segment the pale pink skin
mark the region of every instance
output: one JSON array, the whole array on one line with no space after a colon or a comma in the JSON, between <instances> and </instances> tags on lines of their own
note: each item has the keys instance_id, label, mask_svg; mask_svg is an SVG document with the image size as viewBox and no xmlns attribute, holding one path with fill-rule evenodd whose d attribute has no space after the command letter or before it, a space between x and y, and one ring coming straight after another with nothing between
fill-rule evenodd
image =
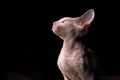
<instances>
[{"instance_id":1,"label":"pale pink skin","mask_svg":"<svg viewBox=\"0 0 120 80\"><path fill-rule=\"evenodd\" d=\"M81 40L77 41L78 36L80 38L86 34L88 30L89 26L93 20L94 18L94 11L95 10L91 9L87 11L80 17L75 18L67 17L63 18L53 23L53 25L52 29L54 33L55 34L60 37L63 41L63 46L60 53L58 60L58 66L63 75L64 79L65 80L94 80L94 73L91 72L90 73L88 68L91 68L92 65L92 68L95 68L96 63L94 62L96 62L94 56L94 55L90 50L85 48L85 47ZM88 59L88 53L90 57ZM85 69L85 66L89 67Z\"/></svg>"}]
</instances>

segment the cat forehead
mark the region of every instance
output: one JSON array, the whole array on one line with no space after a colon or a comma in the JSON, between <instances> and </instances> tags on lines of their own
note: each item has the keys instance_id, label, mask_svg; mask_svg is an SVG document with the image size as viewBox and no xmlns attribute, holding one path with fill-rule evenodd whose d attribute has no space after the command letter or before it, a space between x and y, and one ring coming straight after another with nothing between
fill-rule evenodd
<instances>
[{"instance_id":1,"label":"cat forehead","mask_svg":"<svg viewBox=\"0 0 120 80\"><path fill-rule=\"evenodd\" d=\"M59 20L62 21L67 20L74 19L70 17L65 17Z\"/></svg>"}]
</instances>

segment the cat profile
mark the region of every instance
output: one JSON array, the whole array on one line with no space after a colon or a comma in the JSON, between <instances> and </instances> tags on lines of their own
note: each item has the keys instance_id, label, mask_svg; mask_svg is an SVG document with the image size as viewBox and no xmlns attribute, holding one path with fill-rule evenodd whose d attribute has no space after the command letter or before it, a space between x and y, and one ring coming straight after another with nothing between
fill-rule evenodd
<instances>
[{"instance_id":1,"label":"cat profile","mask_svg":"<svg viewBox=\"0 0 120 80\"><path fill-rule=\"evenodd\" d=\"M92 21L93 21L95 14L94 9L89 9L89 10L85 12L82 16L74 18L70 17L65 17L57 21L53 22L52 30L54 34L60 37L63 41L63 45L61 49L61 51L59 55L57 63L58 63L58 66L62 74L63 74L64 80L95 80L95 74L96 66L96 62L97 64L95 56L92 51L85 46L82 41L83 36L87 34L89 28Z\"/></svg>"}]
</instances>

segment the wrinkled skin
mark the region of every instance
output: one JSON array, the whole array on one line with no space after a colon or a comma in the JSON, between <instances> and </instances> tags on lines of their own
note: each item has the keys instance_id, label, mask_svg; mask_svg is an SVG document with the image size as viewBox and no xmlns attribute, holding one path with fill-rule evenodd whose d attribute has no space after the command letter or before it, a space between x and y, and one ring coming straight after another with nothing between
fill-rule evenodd
<instances>
[{"instance_id":1,"label":"wrinkled skin","mask_svg":"<svg viewBox=\"0 0 120 80\"><path fill-rule=\"evenodd\" d=\"M95 56L92 51L85 46L82 42L82 37L87 34L88 29L90 25L94 18L94 11L95 10L91 9L87 11L81 16L76 18L66 17L54 22L53 25L52 29L55 35L59 36L63 41L63 45L58 59L58 66L62 74L63 74L64 80L94 80L95 78L96 61Z\"/></svg>"}]
</instances>

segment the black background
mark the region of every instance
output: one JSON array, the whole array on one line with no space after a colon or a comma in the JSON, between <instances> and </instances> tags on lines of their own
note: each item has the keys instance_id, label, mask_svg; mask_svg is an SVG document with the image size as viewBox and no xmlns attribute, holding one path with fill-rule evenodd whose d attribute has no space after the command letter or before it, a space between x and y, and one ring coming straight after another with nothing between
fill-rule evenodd
<instances>
[{"instance_id":1,"label":"black background","mask_svg":"<svg viewBox=\"0 0 120 80\"><path fill-rule=\"evenodd\" d=\"M119 45L119 33L120 35L119 26L119 8L115 1L104 2L104 0L98 0L100 1L94 0L73 0L69 1L59 0L54 1L42 0L37 1L35 0L31 1L23 0L16 0L16 7L15 22L14 26L11 30L12 35L11 35L10 39L12 44L10 47L12 51L12 52L7 53L5 58L3 59L7 60L3 66L6 69L0 69L4 71L3 72L3 74L1 71L2 78L10 80L15 80L13 79L16 75L20 78L21 77L17 75L20 75L28 77L33 80L63 80L62 75L59 70L57 66L57 60L60 50L62 46L62 41L59 37L55 36L51 30L53 22L63 17L77 17L81 15L86 11L89 9L93 8L95 11L95 18L90 27L89 30L88 36L86 42L87 40L88 47L89 47L95 51L97 56L98 56L100 65L101 66L104 73L104 75L119 75L120 73L120 59L119 52L120 54Z\"/></svg>"}]
</instances>

